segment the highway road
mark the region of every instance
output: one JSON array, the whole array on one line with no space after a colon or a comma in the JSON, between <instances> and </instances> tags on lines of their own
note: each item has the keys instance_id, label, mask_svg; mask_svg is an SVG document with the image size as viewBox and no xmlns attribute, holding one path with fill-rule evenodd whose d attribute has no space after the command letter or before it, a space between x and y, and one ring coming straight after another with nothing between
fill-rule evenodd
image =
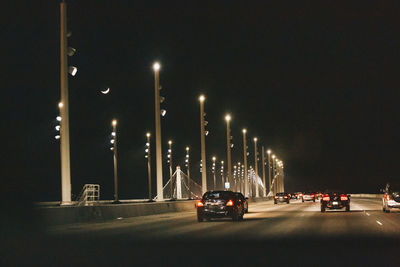
<instances>
[{"instance_id":1,"label":"highway road","mask_svg":"<svg viewBox=\"0 0 400 267\"><path fill-rule=\"evenodd\" d=\"M116 263L123 264L134 263L146 265L150 264L198 266L224 264L261 266L282 265L355 265L362 266L374 264L383 265L400 266L400 212L382 213L380 200L353 198L351 202L351 211L335 210L320 213L320 203L293 201L289 204L274 205L272 201L251 203L243 221L234 222L229 219L221 219L197 223L195 210L186 212L172 213L129 218L119 218L113 221L98 223L87 223L58 226L45 229L45 232L28 242L28 254L34 262L44 251L49 251L46 260L50 263L62 263L66 261L70 263L91 263L112 264Z\"/></svg>"}]
</instances>

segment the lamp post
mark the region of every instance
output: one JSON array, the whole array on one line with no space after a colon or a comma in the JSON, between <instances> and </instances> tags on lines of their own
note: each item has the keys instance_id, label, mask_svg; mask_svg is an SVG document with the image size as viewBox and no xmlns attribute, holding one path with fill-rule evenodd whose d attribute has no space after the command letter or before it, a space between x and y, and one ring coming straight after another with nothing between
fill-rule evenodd
<instances>
[{"instance_id":1,"label":"lamp post","mask_svg":"<svg viewBox=\"0 0 400 267\"><path fill-rule=\"evenodd\" d=\"M224 171L224 161L221 161L221 170L220 168L221 174L221 183L222 187L221 190L225 190L225 186Z\"/></svg>"},{"instance_id":2,"label":"lamp post","mask_svg":"<svg viewBox=\"0 0 400 267\"><path fill-rule=\"evenodd\" d=\"M237 172L237 177L238 183L236 187L236 191L238 191L242 193L243 192L242 188L243 182L242 184L241 170L242 166L241 168L241 163L239 162L237 163L238 167Z\"/></svg>"},{"instance_id":3,"label":"lamp post","mask_svg":"<svg viewBox=\"0 0 400 267\"><path fill-rule=\"evenodd\" d=\"M255 167L255 189L256 197L259 197L258 179L258 162L257 158L258 154L257 149L257 137L256 137L252 140L254 140L254 147Z\"/></svg>"},{"instance_id":4,"label":"lamp post","mask_svg":"<svg viewBox=\"0 0 400 267\"><path fill-rule=\"evenodd\" d=\"M186 147L186 155L185 164L187 169L188 183L188 198L191 199L190 182L190 154L189 156L190 148L188 147Z\"/></svg>"},{"instance_id":5,"label":"lamp post","mask_svg":"<svg viewBox=\"0 0 400 267\"><path fill-rule=\"evenodd\" d=\"M227 179L229 183L230 188L231 187L232 179L232 174L231 159L231 155L230 132L230 123L231 117L228 113L225 117L227 128Z\"/></svg>"},{"instance_id":6,"label":"lamp post","mask_svg":"<svg viewBox=\"0 0 400 267\"><path fill-rule=\"evenodd\" d=\"M247 141L246 136L247 130L245 129L242 130L243 136L243 154L244 172L244 192L246 197L249 197L249 189L248 178L247 161Z\"/></svg>"},{"instance_id":7,"label":"lamp post","mask_svg":"<svg viewBox=\"0 0 400 267\"><path fill-rule=\"evenodd\" d=\"M213 190L216 190L216 173L215 175L216 168L215 161L216 163L216 158L214 155L212 158L213 163L212 165L213 181Z\"/></svg>"},{"instance_id":8,"label":"lamp post","mask_svg":"<svg viewBox=\"0 0 400 267\"><path fill-rule=\"evenodd\" d=\"M114 202L112 203L121 203L119 202L118 191L118 184L117 165L117 132L116 130L117 120L114 119L112 122L113 130L113 135L114 139L113 144L113 154L114 172Z\"/></svg>"},{"instance_id":9,"label":"lamp post","mask_svg":"<svg viewBox=\"0 0 400 267\"><path fill-rule=\"evenodd\" d=\"M162 160L161 127L160 101L159 88L160 90L159 81L159 76L160 64L156 62L153 66L154 73L155 77L155 131L156 153L156 162L157 196L157 201L162 201L164 197L163 196L163 183L162 164Z\"/></svg>"},{"instance_id":10,"label":"lamp post","mask_svg":"<svg viewBox=\"0 0 400 267\"><path fill-rule=\"evenodd\" d=\"M146 133L147 142L146 143L146 149L147 155L146 153L147 161L148 175L148 179L149 201L153 200L152 199L152 195L151 180L151 154L150 137L150 133Z\"/></svg>"},{"instance_id":11,"label":"lamp post","mask_svg":"<svg viewBox=\"0 0 400 267\"><path fill-rule=\"evenodd\" d=\"M269 185L268 189L270 193L271 190L271 169L272 171L271 166L271 150L269 149L267 150L268 158L268 173L269 181Z\"/></svg>"},{"instance_id":12,"label":"lamp post","mask_svg":"<svg viewBox=\"0 0 400 267\"><path fill-rule=\"evenodd\" d=\"M63 0L60 4L60 68L60 77L61 99L62 107L60 107L60 116L62 119L60 122L60 147L61 169L61 205L68 205L72 204L71 199L71 186L70 163L70 152L69 129L69 113L68 80L68 62L67 58L68 52L67 31L67 4Z\"/></svg>"},{"instance_id":13,"label":"lamp post","mask_svg":"<svg viewBox=\"0 0 400 267\"><path fill-rule=\"evenodd\" d=\"M206 175L207 171L206 166L205 144L205 133L204 114L204 105L205 97L206 96L202 95L199 97L200 105L200 121L201 141L201 150L202 170L202 194L204 194L207 190L207 179Z\"/></svg>"},{"instance_id":14,"label":"lamp post","mask_svg":"<svg viewBox=\"0 0 400 267\"><path fill-rule=\"evenodd\" d=\"M272 167L273 183L273 187L274 191L273 194L274 196L277 192L277 182L275 178L275 160L276 156L274 155L272 155Z\"/></svg>"},{"instance_id":15,"label":"lamp post","mask_svg":"<svg viewBox=\"0 0 400 267\"><path fill-rule=\"evenodd\" d=\"M266 184L265 175L266 177L265 172L265 153L264 146L262 146L262 168L263 182L264 186L263 193L263 197L266 197Z\"/></svg>"},{"instance_id":16,"label":"lamp post","mask_svg":"<svg viewBox=\"0 0 400 267\"><path fill-rule=\"evenodd\" d=\"M168 152L168 161L169 165L170 179L170 193L171 197L169 198L173 199L173 188L172 181L173 183L172 174L173 174L172 171L173 170L172 167L172 142L170 139L168 142L169 147Z\"/></svg>"}]
</instances>

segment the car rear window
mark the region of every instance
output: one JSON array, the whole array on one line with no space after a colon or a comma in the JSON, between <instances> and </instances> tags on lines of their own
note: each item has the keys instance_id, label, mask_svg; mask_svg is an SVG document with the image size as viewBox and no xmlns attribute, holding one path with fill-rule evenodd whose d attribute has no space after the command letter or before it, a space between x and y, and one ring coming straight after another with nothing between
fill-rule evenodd
<instances>
[{"instance_id":1,"label":"car rear window","mask_svg":"<svg viewBox=\"0 0 400 267\"><path fill-rule=\"evenodd\" d=\"M206 199L226 199L232 197L233 194L230 192L219 191L217 192L209 192L205 194L203 198Z\"/></svg>"}]
</instances>

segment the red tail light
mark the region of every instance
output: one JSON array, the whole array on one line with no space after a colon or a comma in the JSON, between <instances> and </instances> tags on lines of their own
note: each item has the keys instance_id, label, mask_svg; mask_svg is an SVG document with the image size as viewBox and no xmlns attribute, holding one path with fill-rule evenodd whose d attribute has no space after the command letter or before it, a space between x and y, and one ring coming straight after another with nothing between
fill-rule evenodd
<instances>
[{"instance_id":1,"label":"red tail light","mask_svg":"<svg viewBox=\"0 0 400 267\"><path fill-rule=\"evenodd\" d=\"M233 202L234 201L230 200L226 203L226 206L233 206Z\"/></svg>"},{"instance_id":2,"label":"red tail light","mask_svg":"<svg viewBox=\"0 0 400 267\"><path fill-rule=\"evenodd\" d=\"M347 201L348 199L349 198L345 195L344 194L340 195L340 200L343 201Z\"/></svg>"},{"instance_id":3,"label":"red tail light","mask_svg":"<svg viewBox=\"0 0 400 267\"><path fill-rule=\"evenodd\" d=\"M311 194L311 196L314 196L314 194Z\"/></svg>"},{"instance_id":4,"label":"red tail light","mask_svg":"<svg viewBox=\"0 0 400 267\"><path fill-rule=\"evenodd\" d=\"M388 200L392 200L392 196L390 195L386 195L386 199Z\"/></svg>"},{"instance_id":5,"label":"red tail light","mask_svg":"<svg viewBox=\"0 0 400 267\"><path fill-rule=\"evenodd\" d=\"M275 196L274 199L275 197L275 199L279 197Z\"/></svg>"},{"instance_id":6,"label":"red tail light","mask_svg":"<svg viewBox=\"0 0 400 267\"><path fill-rule=\"evenodd\" d=\"M287 198L287 196L284 196L284 198Z\"/></svg>"},{"instance_id":7,"label":"red tail light","mask_svg":"<svg viewBox=\"0 0 400 267\"><path fill-rule=\"evenodd\" d=\"M196 207L202 207L205 205L200 201L198 201L196 205L198 206Z\"/></svg>"},{"instance_id":8,"label":"red tail light","mask_svg":"<svg viewBox=\"0 0 400 267\"><path fill-rule=\"evenodd\" d=\"M328 194L327 194L323 196L322 200L325 201L330 201L330 198Z\"/></svg>"}]
</instances>

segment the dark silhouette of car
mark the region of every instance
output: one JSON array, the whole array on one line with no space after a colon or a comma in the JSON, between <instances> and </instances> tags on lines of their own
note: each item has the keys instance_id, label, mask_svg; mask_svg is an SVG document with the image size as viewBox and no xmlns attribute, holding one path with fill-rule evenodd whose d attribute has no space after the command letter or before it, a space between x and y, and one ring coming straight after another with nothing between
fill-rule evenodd
<instances>
[{"instance_id":1,"label":"dark silhouette of car","mask_svg":"<svg viewBox=\"0 0 400 267\"><path fill-rule=\"evenodd\" d=\"M350 195L348 195L342 192L338 191L333 191L324 194L321 200L321 212L325 212L326 209L340 209L345 208L346 212L350 211Z\"/></svg>"},{"instance_id":2,"label":"dark silhouette of car","mask_svg":"<svg viewBox=\"0 0 400 267\"><path fill-rule=\"evenodd\" d=\"M244 197L244 195L242 193L238 192L236 192L237 196L243 201L244 205L245 213L248 213L248 197Z\"/></svg>"},{"instance_id":3,"label":"dark silhouette of car","mask_svg":"<svg viewBox=\"0 0 400 267\"><path fill-rule=\"evenodd\" d=\"M400 188L396 185L392 185L388 183L387 183L382 199L382 210L385 212L389 213L391 209L395 208L400 209Z\"/></svg>"},{"instance_id":4,"label":"dark silhouette of car","mask_svg":"<svg viewBox=\"0 0 400 267\"><path fill-rule=\"evenodd\" d=\"M282 192L278 193L277 192L275 196L274 197L274 204L277 204L279 202L286 202L288 205L290 202L290 198L289 194Z\"/></svg>"},{"instance_id":5,"label":"dark silhouette of car","mask_svg":"<svg viewBox=\"0 0 400 267\"><path fill-rule=\"evenodd\" d=\"M217 218L230 217L233 221L237 221L242 220L245 212L245 204L243 200L237 193L230 191L207 191L203 196L201 200L196 203L197 213L197 218L200 223L205 219L205 220L209 221L213 218Z\"/></svg>"}]
</instances>

